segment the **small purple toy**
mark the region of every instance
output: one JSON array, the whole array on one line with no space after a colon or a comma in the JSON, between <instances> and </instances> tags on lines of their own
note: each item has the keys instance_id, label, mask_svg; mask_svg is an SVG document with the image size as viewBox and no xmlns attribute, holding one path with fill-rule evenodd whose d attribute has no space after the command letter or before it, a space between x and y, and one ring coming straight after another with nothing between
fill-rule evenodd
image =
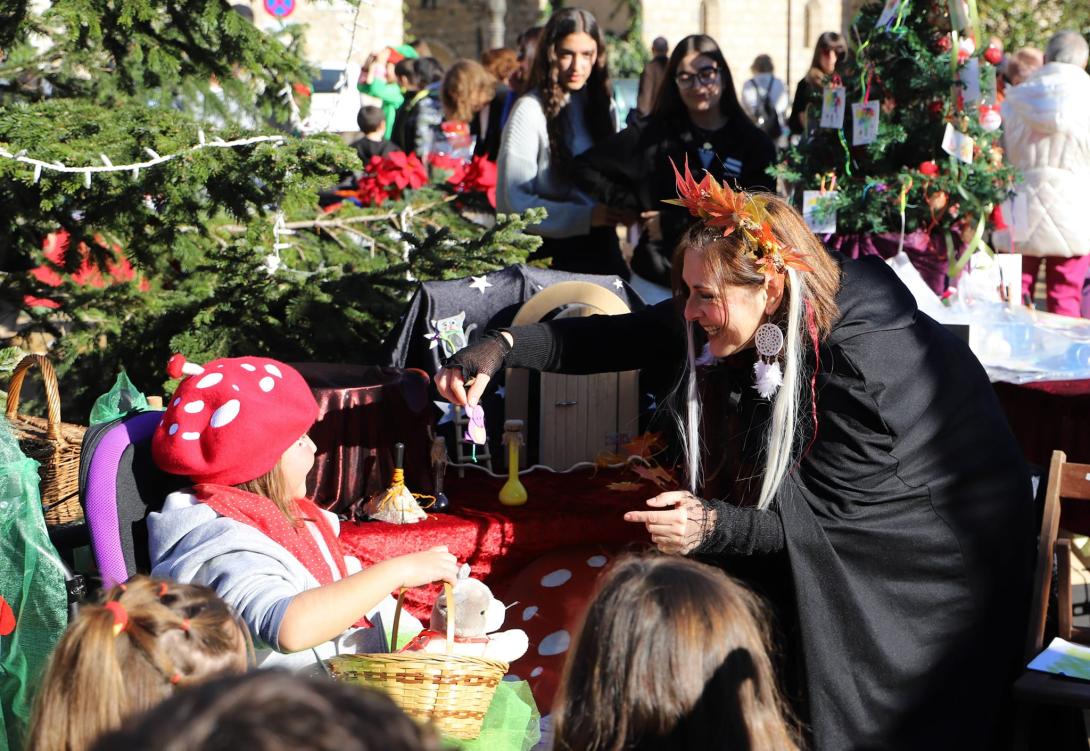
<instances>
[{"instance_id":1,"label":"small purple toy","mask_svg":"<svg viewBox=\"0 0 1090 751\"><path fill-rule=\"evenodd\" d=\"M463 441L477 445L485 445L487 442L487 434L485 424L485 415L483 407L479 404L475 406L467 406L465 411L469 421L463 437Z\"/></svg>"}]
</instances>

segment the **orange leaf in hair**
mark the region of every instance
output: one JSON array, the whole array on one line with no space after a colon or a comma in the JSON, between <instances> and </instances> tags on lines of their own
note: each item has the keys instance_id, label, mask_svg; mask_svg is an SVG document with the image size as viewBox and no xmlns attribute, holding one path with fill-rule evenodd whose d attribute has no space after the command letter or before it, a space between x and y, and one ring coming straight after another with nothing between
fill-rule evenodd
<instances>
[{"instance_id":1,"label":"orange leaf in hair","mask_svg":"<svg viewBox=\"0 0 1090 751\"><path fill-rule=\"evenodd\" d=\"M723 236L728 236L733 233L747 216L745 209L746 198L744 193L735 192L727 185L721 185L709 174L701 184L704 190L705 198L701 204L701 208L707 216L706 225L723 229Z\"/></svg>"},{"instance_id":2,"label":"orange leaf in hair","mask_svg":"<svg viewBox=\"0 0 1090 751\"><path fill-rule=\"evenodd\" d=\"M12 633L16 626L16 619L13 610L6 600L0 595L0 636L6 636Z\"/></svg>"},{"instance_id":3,"label":"orange leaf in hair","mask_svg":"<svg viewBox=\"0 0 1090 751\"><path fill-rule=\"evenodd\" d=\"M686 207L693 216L701 217L701 203L703 194L702 185L696 182L689 168L686 155L684 166L685 172L683 177L671 158L670 162L675 174L676 186L679 199L664 199L664 203Z\"/></svg>"},{"instance_id":4,"label":"orange leaf in hair","mask_svg":"<svg viewBox=\"0 0 1090 751\"><path fill-rule=\"evenodd\" d=\"M787 266L803 272L812 272L813 268L803 260L806 256L792 248L786 248L782 254L783 262Z\"/></svg>"}]
</instances>

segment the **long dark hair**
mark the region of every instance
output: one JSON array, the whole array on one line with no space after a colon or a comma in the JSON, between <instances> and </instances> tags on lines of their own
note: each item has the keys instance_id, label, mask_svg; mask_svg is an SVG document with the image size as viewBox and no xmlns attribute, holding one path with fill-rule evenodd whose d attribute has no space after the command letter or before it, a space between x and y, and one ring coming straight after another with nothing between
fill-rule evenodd
<instances>
[{"instance_id":1,"label":"long dark hair","mask_svg":"<svg viewBox=\"0 0 1090 751\"><path fill-rule=\"evenodd\" d=\"M702 34L696 34L685 37L677 44L669 59L665 70L663 84L659 87L659 91L651 113L652 117L665 119L682 120L687 118L687 110L680 94L675 78L682 59L695 52L711 58L716 61L721 74L720 112L730 118L745 117L736 95L731 71L718 45L712 37Z\"/></svg>"},{"instance_id":2,"label":"long dark hair","mask_svg":"<svg viewBox=\"0 0 1090 751\"><path fill-rule=\"evenodd\" d=\"M568 657L554 714L555 751L648 751L652 749L748 749L752 751L790 751L797 748L795 729L776 684L770 657L768 615L758 597L718 569L682 557L654 555L620 557L602 579Z\"/></svg>"},{"instance_id":3,"label":"long dark hair","mask_svg":"<svg viewBox=\"0 0 1090 751\"><path fill-rule=\"evenodd\" d=\"M592 13L578 8L562 8L551 16L537 42L531 75L530 89L538 91L547 123L551 165L562 172L573 157L564 140L564 118L558 117L567 102L567 91L559 82L556 49L558 43L571 34L585 33L595 40L597 47L597 58L585 86L587 93L585 112L587 128L596 144L615 132L610 107L612 97L608 69L604 34Z\"/></svg>"}]
</instances>

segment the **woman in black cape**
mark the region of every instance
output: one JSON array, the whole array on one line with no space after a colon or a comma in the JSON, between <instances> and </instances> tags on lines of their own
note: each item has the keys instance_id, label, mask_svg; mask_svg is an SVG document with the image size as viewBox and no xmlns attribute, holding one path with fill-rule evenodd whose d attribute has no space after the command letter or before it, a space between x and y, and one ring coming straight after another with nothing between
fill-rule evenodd
<instances>
[{"instance_id":1,"label":"woman in black cape","mask_svg":"<svg viewBox=\"0 0 1090 751\"><path fill-rule=\"evenodd\" d=\"M1029 474L985 373L966 345L922 312L889 267L877 258L847 260L827 252L794 209L773 196L710 192L688 177L679 181L683 204L702 220L685 235L675 255L674 299L628 315L566 319L490 333L452 357L436 380L440 392L454 403L476 403L492 375L505 365L574 374L641 368L667 356L684 365L679 389L691 491L666 492L647 501L650 510L628 512L625 519L646 525L653 543L663 551L701 556L745 577L772 602L787 666L783 676L816 749L988 749L1000 742L1004 703L1019 664L1028 608L1035 534ZM724 423L711 474L729 478L721 500L701 498L700 427ZM717 412L700 411L698 375L719 385Z\"/></svg>"}]
</instances>

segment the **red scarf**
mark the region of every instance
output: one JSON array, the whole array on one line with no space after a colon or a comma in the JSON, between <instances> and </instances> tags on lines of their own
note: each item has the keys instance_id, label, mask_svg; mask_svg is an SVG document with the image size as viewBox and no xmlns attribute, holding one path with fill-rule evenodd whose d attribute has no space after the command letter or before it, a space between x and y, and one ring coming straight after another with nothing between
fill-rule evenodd
<instances>
[{"instance_id":1,"label":"red scarf","mask_svg":"<svg viewBox=\"0 0 1090 751\"><path fill-rule=\"evenodd\" d=\"M230 486L208 483L195 485L193 491L198 499L221 515L256 529L283 547L305 567L322 586L332 583L333 579L329 566L310 530L303 524L295 526L271 499ZM339 540L319 508L309 498L295 500L297 519L313 522L320 533L341 577L345 578L348 574ZM353 625L359 627L372 627L370 621L364 616Z\"/></svg>"}]
</instances>

